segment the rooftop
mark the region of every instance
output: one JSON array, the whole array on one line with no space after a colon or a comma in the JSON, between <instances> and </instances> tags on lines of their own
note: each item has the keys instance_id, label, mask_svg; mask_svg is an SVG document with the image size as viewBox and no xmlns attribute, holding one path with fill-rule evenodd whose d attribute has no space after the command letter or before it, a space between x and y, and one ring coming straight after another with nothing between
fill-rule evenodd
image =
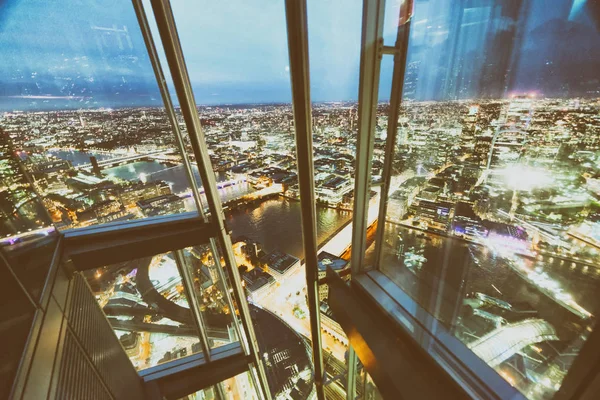
<instances>
[{"instance_id":1,"label":"rooftop","mask_svg":"<svg viewBox=\"0 0 600 400\"><path fill-rule=\"evenodd\" d=\"M337 271L344 269L348 265L348 261L324 251L318 254L318 267L320 271L325 271L328 266Z\"/></svg>"},{"instance_id":2,"label":"rooftop","mask_svg":"<svg viewBox=\"0 0 600 400\"><path fill-rule=\"evenodd\" d=\"M265 272L259 268L255 268L249 271L242 271L241 274L242 279L246 282L246 288L251 292L256 291L269 284L273 283L275 279L269 274Z\"/></svg>"},{"instance_id":3,"label":"rooftop","mask_svg":"<svg viewBox=\"0 0 600 400\"><path fill-rule=\"evenodd\" d=\"M281 274L285 273L295 264L300 261L298 258L288 254L278 251L274 251L260 258L261 263L265 264L270 268Z\"/></svg>"}]
</instances>

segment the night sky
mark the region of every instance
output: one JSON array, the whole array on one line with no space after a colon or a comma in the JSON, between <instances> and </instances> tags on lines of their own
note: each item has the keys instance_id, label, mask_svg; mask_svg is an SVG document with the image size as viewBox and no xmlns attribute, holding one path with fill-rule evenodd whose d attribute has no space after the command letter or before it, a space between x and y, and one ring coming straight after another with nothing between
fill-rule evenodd
<instances>
[{"instance_id":1,"label":"night sky","mask_svg":"<svg viewBox=\"0 0 600 400\"><path fill-rule=\"evenodd\" d=\"M415 0L415 14L413 18L405 96L418 100L441 100L482 97L502 97L509 93L531 91L547 96L598 96L600 85L600 35L587 12L585 0L485 0L466 2L442 0ZM0 0L0 110L82 108L162 105L131 3L123 0ZM290 89L284 2L280 0L171 0L197 102L203 104L290 102ZM362 0L308 0L308 10L312 100L317 101L357 100ZM398 0L387 0L384 35L387 44L393 44L398 11ZM391 61L388 57L382 64L380 99L388 99L391 79ZM145 2L147 13L151 11L149 2ZM456 6L469 3L469 8Z\"/></svg>"}]
</instances>

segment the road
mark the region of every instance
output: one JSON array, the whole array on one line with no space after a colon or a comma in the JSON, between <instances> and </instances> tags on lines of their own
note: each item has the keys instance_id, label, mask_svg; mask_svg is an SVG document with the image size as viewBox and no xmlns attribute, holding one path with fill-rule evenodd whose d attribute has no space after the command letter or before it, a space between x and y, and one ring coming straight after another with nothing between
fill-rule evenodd
<instances>
[{"instance_id":1,"label":"road","mask_svg":"<svg viewBox=\"0 0 600 400\"><path fill-rule=\"evenodd\" d=\"M274 313L282 319L299 333L307 337L311 337L309 312L306 302L306 294L305 290L306 284L305 272L304 268L299 268L271 293L263 298L259 303L260 306ZM347 347L328 334L322 332L322 344L323 348L328 349L338 360L343 360ZM294 308L300 309L305 315L300 318L294 314Z\"/></svg>"}]
</instances>

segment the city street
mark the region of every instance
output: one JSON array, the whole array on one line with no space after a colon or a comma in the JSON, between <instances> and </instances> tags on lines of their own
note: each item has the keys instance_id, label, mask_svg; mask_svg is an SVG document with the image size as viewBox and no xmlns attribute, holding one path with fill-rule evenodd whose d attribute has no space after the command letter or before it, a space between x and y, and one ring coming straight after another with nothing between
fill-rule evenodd
<instances>
[{"instance_id":1,"label":"city street","mask_svg":"<svg viewBox=\"0 0 600 400\"><path fill-rule=\"evenodd\" d=\"M288 277L282 285L278 285L274 290L259 303L260 306L274 313L281 318L296 331L301 334L310 339L311 338L310 327L310 317L306 303L306 295L305 291L306 283L304 269L302 268L297 270L294 274ZM330 335L322 331L322 341L323 348L328 349L337 358L343 361L347 347L335 339ZM304 314L302 318L298 318L294 312L295 307L300 308Z\"/></svg>"}]
</instances>

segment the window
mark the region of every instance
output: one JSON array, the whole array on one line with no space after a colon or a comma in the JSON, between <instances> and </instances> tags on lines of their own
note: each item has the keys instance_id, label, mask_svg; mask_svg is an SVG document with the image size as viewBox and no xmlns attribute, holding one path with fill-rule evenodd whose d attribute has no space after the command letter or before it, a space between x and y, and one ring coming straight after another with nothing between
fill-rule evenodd
<instances>
[{"instance_id":1,"label":"window","mask_svg":"<svg viewBox=\"0 0 600 400\"><path fill-rule=\"evenodd\" d=\"M234 252L249 302L284 322L296 332L290 337L310 338L310 312L307 304L306 281L301 231L301 208L297 174L295 130L290 88L290 73L284 2L261 1L252 2L173 2L173 10L213 168L219 180L232 180L239 182L221 191L239 191L238 198L223 198L227 226L231 231ZM317 239L321 249L319 256L322 277L328 264L348 273L355 143L357 130L356 98L360 45L360 2L310 2L308 9L313 99L313 139L315 143L315 174L317 209ZM348 340L327 306L327 285L320 287L322 341L330 376L343 375ZM298 376L302 376L304 365L302 356L297 361ZM350 14L331 18L345 6ZM262 328L256 326L259 341ZM282 389L272 387L274 395ZM343 386L339 378L334 384Z\"/></svg>"},{"instance_id":2,"label":"window","mask_svg":"<svg viewBox=\"0 0 600 400\"><path fill-rule=\"evenodd\" d=\"M410 24L399 24L410 31L408 54L403 73L402 102L398 112L380 107L378 113L398 119L388 131L386 156L374 150L374 162L387 162L384 192L385 204L379 215L378 242L367 249L366 262L381 271L417 304L442 323L443 327L530 399L550 398L557 390L594 325L598 285L597 207L595 197L597 110L597 69L600 63L596 50L600 37L584 7L565 3L550 10L540 2L512 2L480 1L471 3L416 1ZM381 81L389 79L382 66ZM386 42L396 40L383 34Z\"/></svg>"},{"instance_id":3,"label":"window","mask_svg":"<svg viewBox=\"0 0 600 400\"><path fill-rule=\"evenodd\" d=\"M0 97L0 126L4 143L18 156L12 170L22 170L42 198L52 222L61 230L192 211L196 209L173 129L165 111L134 10L130 3L115 1L75 0L56 3L6 1L2 6L3 29L0 33L2 90ZM18 211L23 214L31 213L26 202ZM13 186L12 196L21 196Z\"/></svg>"},{"instance_id":4,"label":"window","mask_svg":"<svg viewBox=\"0 0 600 400\"><path fill-rule=\"evenodd\" d=\"M231 303L224 292L224 275L221 264L215 262L209 245L200 245L183 249L115 264L86 272L89 284L99 303L133 363L140 370L202 351L201 337L206 338L209 349L238 341L237 328L232 317ZM199 309L199 315L194 315L192 309ZM190 301L195 302L194 308L190 307Z\"/></svg>"},{"instance_id":5,"label":"window","mask_svg":"<svg viewBox=\"0 0 600 400\"><path fill-rule=\"evenodd\" d=\"M362 277L383 277L384 288L408 318L399 323L419 322L415 336L428 362L443 352L448 358L439 388L458 379L453 366L462 367L489 391L506 388L537 400L555 395L594 329L598 283L598 105L599 35L584 0L548 5L543 0L397 1L175 1L62 0L59 4L2 2L0 16L0 249L10 264L1 272L24 286L20 297L28 297L26 325L52 311L66 322L53 330L58 364L66 334L72 358L79 354L101 390L114 393L109 370L87 346L95 342L80 308L78 331L61 305L75 304L67 289L73 274L51 268L63 260L76 271L80 293L87 291L84 276L107 320L138 372L129 371L159 397L196 399L260 398L269 391L273 398L350 397L378 400L388 389L361 363L335 313L325 271L333 268L349 285L337 279L331 289L357 289ZM301 236L317 243L307 254ZM316 226L303 217L316 210ZM85 346L72 340L89 333ZM300 182L309 182L310 192L301 192ZM61 278L63 286L47 283Z\"/></svg>"}]
</instances>

